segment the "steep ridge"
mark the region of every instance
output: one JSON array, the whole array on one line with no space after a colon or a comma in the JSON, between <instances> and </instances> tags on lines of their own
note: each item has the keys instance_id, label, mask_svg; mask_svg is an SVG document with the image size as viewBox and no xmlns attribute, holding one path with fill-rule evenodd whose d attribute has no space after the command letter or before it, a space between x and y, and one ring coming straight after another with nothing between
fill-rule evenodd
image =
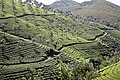
<instances>
[{"instance_id":1,"label":"steep ridge","mask_svg":"<svg viewBox=\"0 0 120 80\"><path fill-rule=\"evenodd\" d=\"M110 27L119 28L120 23L119 21L120 13L119 15L120 11L120 6L114 4L108 1L104 0L93 0L91 1L80 3L80 5L76 5L75 3L72 7L71 5L65 6L59 8L59 7L57 8L57 6L55 7L60 10L60 11L62 10L64 12L68 11L74 13L72 14L76 14L78 18L80 18L86 20L97 22L102 23L102 24L110 26ZM50 5L51 7L56 4L54 3ZM59 1L58 3L60 3ZM55 9L54 7L53 9ZM67 1L66 2L67 4Z\"/></svg>"}]
</instances>

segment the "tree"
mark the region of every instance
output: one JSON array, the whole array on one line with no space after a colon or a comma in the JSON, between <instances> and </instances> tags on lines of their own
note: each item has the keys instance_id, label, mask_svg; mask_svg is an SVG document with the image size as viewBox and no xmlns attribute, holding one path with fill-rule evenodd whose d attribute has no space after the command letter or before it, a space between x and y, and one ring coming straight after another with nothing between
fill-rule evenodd
<instances>
[{"instance_id":1,"label":"tree","mask_svg":"<svg viewBox=\"0 0 120 80\"><path fill-rule=\"evenodd\" d=\"M61 76L61 80L90 80L94 78L99 76L99 74L96 70L91 63L81 62L76 62L72 64L66 63L62 63L64 62L60 60L59 63L59 65L58 65Z\"/></svg>"},{"instance_id":2,"label":"tree","mask_svg":"<svg viewBox=\"0 0 120 80\"><path fill-rule=\"evenodd\" d=\"M16 35L17 31L21 30L20 26L15 26L17 25L13 26L13 31L14 29Z\"/></svg>"},{"instance_id":3,"label":"tree","mask_svg":"<svg viewBox=\"0 0 120 80\"><path fill-rule=\"evenodd\" d=\"M57 39L56 41L54 41L52 45L53 45L56 50L58 43Z\"/></svg>"},{"instance_id":4,"label":"tree","mask_svg":"<svg viewBox=\"0 0 120 80\"><path fill-rule=\"evenodd\" d=\"M22 0L18 0L20 5L21 8L22 6Z\"/></svg>"},{"instance_id":5,"label":"tree","mask_svg":"<svg viewBox=\"0 0 120 80\"><path fill-rule=\"evenodd\" d=\"M26 0L25 2L30 4L33 0Z\"/></svg>"},{"instance_id":6,"label":"tree","mask_svg":"<svg viewBox=\"0 0 120 80\"><path fill-rule=\"evenodd\" d=\"M6 25L4 23L0 25L0 26L2 30L3 33L4 31L4 38L5 36L5 29Z\"/></svg>"},{"instance_id":7,"label":"tree","mask_svg":"<svg viewBox=\"0 0 120 80\"><path fill-rule=\"evenodd\" d=\"M73 65L73 70L72 74L73 76L72 75L72 80L90 80L98 76L98 74L94 68L92 64L84 62L80 63L77 63Z\"/></svg>"},{"instance_id":8,"label":"tree","mask_svg":"<svg viewBox=\"0 0 120 80\"><path fill-rule=\"evenodd\" d=\"M58 66L59 66L59 68L61 76L61 80L71 80L71 73L67 64L66 64L61 61L58 62L60 62Z\"/></svg>"},{"instance_id":9,"label":"tree","mask_svg":"<svg viewBox=\"0 0 120 80\"><path fill-rule=\"evenodd\" d=\"M12 0L12 11L15 16L15 7L14 0Z\"/></svg>"},{"instance_id":10,"label":"tree","mask_svg":"<svg viewBox=\"0 0 120 80\"><path fill-rule=\"evenodd\" d=\"M2 9L2 12L4 12L4 0L2 0L1 3L2 7L1 5Z\"/></svg>"},{"instance_id":11,"label":"tree","mask_svg":"<svg viewBox=\"0 0 120 80\"><path fill-rule=\"evenodd\" d=\"M28 4L28 7L31 12L33 12L33 8L32 8L31 4Z\"/></svg>"},{"instance_id":12,"label":"tree","mask_svg":"<svg viewBox=\"0 0 120 80\"><path fill-rule=\"evenodd\" d=\"M34 44L36 39L35 38L33 35L32 40L33 44Z\"/></svg>"},{"instance_id":13,"label":"tree","mask_svg":"<svg viewBox=\"0 0 120 80\"><path fill-rule=\"evenodd\" d=\"M94 68L100 69L101 59L102 58L97 58L93 59L90 59L90 62L93 64Z\"/></svg>"},{"instance_id":14,"label":"tree","mask_svg":"<svg viewBox=\"0 0 120 80\"><path fill-rule=\"evenodd\" d=\"M14 16L15 24L15 26L17 21L16 18L16 13L15 9L16 11L14 0L12 0L12 11Z\"/></svg>"},{"instance_id":15,"label":"tree","mask_svg":"<svg viewBox=\"0 0 120 80\"><path fill-rule=\"evenodd\" d=\"M38 37L40 42L42 42L42 34L40 34L36 37Z\"/></svg>"},{"instance_id":16,"label":"tree","mask_svg":"<svg viewBox=\"0 0 120 80\"><path fill-rule=\"evenodd\" d=\"M34 0L34 4L37 6L39 4L38 1Z\"/></svg>"},{"instance_id":17,"label":"tree","mask_svg":"<svg viewBox=\"0 0 120 80\"><path fill-rule=\"evenodd\" d=\"M39 7L39 8L43 5L42 1L41 3L39 3L37 7Z\"/></svg>"},{"instance_id":18,"label":"tree","mask_svg":"<svg viewBox=\"0 0 120 80\"><path fill-rule=\"evenodd\" d=\"M42 9L45 9L46 7L46 5L44 3Z\"/></svg>"},{"instance_id":19,"label":"tree","mask_svg":"<svg viewBox=\"0 0 120 80\"><path fill-rule=\"evenodd\" d=\"M20 30L20 26L14 26L14 31Z\"/></svg>"},{"instance_id":20,"label":"tree","mask_svg":"<svg viewBox=\"0 0 120 80\"><path fill-rule=\"evenodd\" d=\"M2 54L0 55L4 56L5 54L5 43L4 45L5 41L3 37L2 41L2 45L1 48ZM3 61L4 63L4 58ZM3 67L3 66L2 65L2 67Z\"/></svg>"}]
</instances>

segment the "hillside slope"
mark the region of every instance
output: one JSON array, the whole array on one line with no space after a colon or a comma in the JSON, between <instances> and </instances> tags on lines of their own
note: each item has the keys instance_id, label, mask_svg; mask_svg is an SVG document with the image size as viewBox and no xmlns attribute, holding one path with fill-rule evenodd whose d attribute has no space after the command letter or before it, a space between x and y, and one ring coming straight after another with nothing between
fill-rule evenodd
<instances>
[{"instance_id":1,"label":"hillside slope","mask_svg":"<svg viewBox=\"0 0 120 80\"><path fill-rule=\"evenodd\" d=\"M0 61L0 78L4 80L7 79L26 79L37 78L45 80L55 80L53 79L61 80L63 77L62 72L60 72L60 67L61 62L68 66L72 72L71 65L78 64L83 65L82 62L89 63L93 65L96 70L94 71L95 73L97 69L103 68L103 67L117 62L119 57L116 59L116 55L120 56L119 55L120 36L120 31L97 23L86 21L86 22L74 20L67 16L63 16L59 14L47 11L28 3L24 3L18 2L21 0L0 0L1 6L4 5L4 7L0 7Z\"/></svg>"},{"instance_id":2,"label":"hillside slope","mask_svg":"<svg viewBox=\"0 0 120 80\"><path fill-rule=\"evenodd\" d=\"M98 73L102 74L98 77L94 79L91 80L109 80L107 79L112 80L119 80L120 78L120 62L117 63L109 66L108 66L98 71L100 72Z\"/></svg>"},{"instance_id":3,"label":"hillside slope","mask_svg":"<svg viewBox=\"0 0 120 80\"><path fill-rule=\"evenodd\" d=\"M58 8L66 7L70 5L71 6L76 6L74 5L79 6L79 3L76 2L72 0L59 0L61 1L57 1L53 3L50 7L55 9Z\"/></svg>"},{"instance_id":4,"label":"hillside slope","mask_svg":"<svg viewBox=\"0 0 120 80\"><path fill-rule=\"evenodd\" d=\"M108 26L112 27L119 28L120 22L120 15L119 17L120 13L120 6L118 6L110 2L103 0L94 0L90 1L81 3L79 3L79 5L74 4L70 5L67 5L66 7L67 2L66 0L66 4L65 4L61 7L60 7L55 4L58 4L59 2L59 4L63 1L56 2L50 5L51 7L51 8L56 9L62 10L63 12L70 11L74 14L78 15L78 18L79 16L82 20L83 18L88 20L91 21L97 22L108 25ZM56 6L55 8L51 6L53 6L55 5L55 6ZM71 3L73 2L72 0Z\"/></svg>"}]
</instances>

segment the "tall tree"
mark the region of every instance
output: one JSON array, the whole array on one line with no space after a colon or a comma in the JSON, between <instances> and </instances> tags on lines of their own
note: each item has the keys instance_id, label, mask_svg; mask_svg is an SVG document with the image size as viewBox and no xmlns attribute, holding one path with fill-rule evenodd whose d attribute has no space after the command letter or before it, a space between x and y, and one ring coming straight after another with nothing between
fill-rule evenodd
<instances>
[{"instance_id":1,"label":"tall tree","mask_svg":"<svg viewBox=\"0 0 120 80\"><path fill-rule=\"evenodd\" d=\"M15 26L17 22L16 15L16 10L14 0L12 0L12 11L14 16L15 24Z\"/></svg>"},{"instance_id":2,"label":"tall tree","mask_svg":"<svg viewBox=\"0 0 120 80\"><path fill-rule=\"evenodd\" d=\"M30 3L34 0L27 0L24 2L29 3Z\"/></svg>"},{"instance_id":3,"label":"tall tree","mask_svg":"<svg viewBox=\"0 0 120 80\"><path fill-rule=\"evenodd\" d=\"M12 0L12 11L15 16L15 7L14 0Z\"/></svg>"},{"instance_id":4,"label":"tall tree","mask_svg":"<svg viewBox=\"0 0 120 80\"><path fill-rule=\"evenodd\" d=\"M3 33L4 31L4 38L5 36L5 29L6 25L4 23L0 25L1 27Z\"/></svg>"},{"instance_id":5,"label":"tall tree","mask_svg":"<svg viewBox=\"0 0 120 80\"><path fill-rule=\"evenodd\" d=\"M31 4L28 4L28 7L31 13L32 12L33 14L33 9Z\"/></svg>"},{"instance_id":6,"label":"tall tree","mask_svg":"<svg viewBox=\"0 0 120 80\"><path fill-rule=\"evenodd\" d=\"M42 2L38 4L39 9L43 4Z\"/></svg>"},{"instance_id":7,"label":"tall tree","mask_svg":"<svg viewBox=\"0 0 120 80\"><path fill-rule=\"evenodd\" d=\"M34 0L34 4L37 5L38 5L38 1L36 0Z\"/></svg>"},{"instance_id":8,"label":"tall tree","mask_svg":"<svg viewBox=\"0 0 120 80\"><path fill-rule=\"evenodd\" d=\"M18 0L21 7L22 7L22 0Z\"/></svg>"},{"instance_id":9,"label":"tall tree","mask_svg":"<svg viewBox=\"0 0 120 80\"><path fill-rule=\"evenodd\" d=\"M2 12L4 12L4 0L2 0L1 4L2 3L1 5L2 9Z\"/></svg>"}]
</instances>

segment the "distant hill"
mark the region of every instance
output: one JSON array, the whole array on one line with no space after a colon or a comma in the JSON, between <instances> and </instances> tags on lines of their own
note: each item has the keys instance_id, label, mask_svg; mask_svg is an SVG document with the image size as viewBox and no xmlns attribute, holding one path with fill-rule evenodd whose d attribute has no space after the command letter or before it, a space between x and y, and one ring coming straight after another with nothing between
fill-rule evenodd
<instances>
[{"instance_id":1,"label":"distant hill","mask_svg":"<svg viewBox=\"0 0 120 80\"><path fill-rule=\"evenodd\" d=\"M79 6L79 3L76 2L72 0L59 0L61 1L57 1L53 3L50 7L55 8L53 9L60 8L61 8L69 6L76 6L74 5Z\"/></svg>"},{"instance_id":2,"label":"distant hill","mask_svg":"<svg viewBox=\"0 0 120 80\"><path fill-rule=\"evenodd\" d=\"M65 12L66 11L70 11L74 14L75 14L81 18L84 19L82 18L86 19L86 18L92 21L93 21L105 24L112 27L119 28L120 28L120 6L114 4L108 1L102 0L94 0L81 3L78 3L71 0L67 1L69 0L64 0L64 5L62 0L58 1L56 1L56 2L50 5L52 9L55 9L53 10L57 9L61 10ZM62 6L58 6L58 4L61 5L62 3ZM71 5L68 5L69 4Z\"/></svg>"}]
</instances>

